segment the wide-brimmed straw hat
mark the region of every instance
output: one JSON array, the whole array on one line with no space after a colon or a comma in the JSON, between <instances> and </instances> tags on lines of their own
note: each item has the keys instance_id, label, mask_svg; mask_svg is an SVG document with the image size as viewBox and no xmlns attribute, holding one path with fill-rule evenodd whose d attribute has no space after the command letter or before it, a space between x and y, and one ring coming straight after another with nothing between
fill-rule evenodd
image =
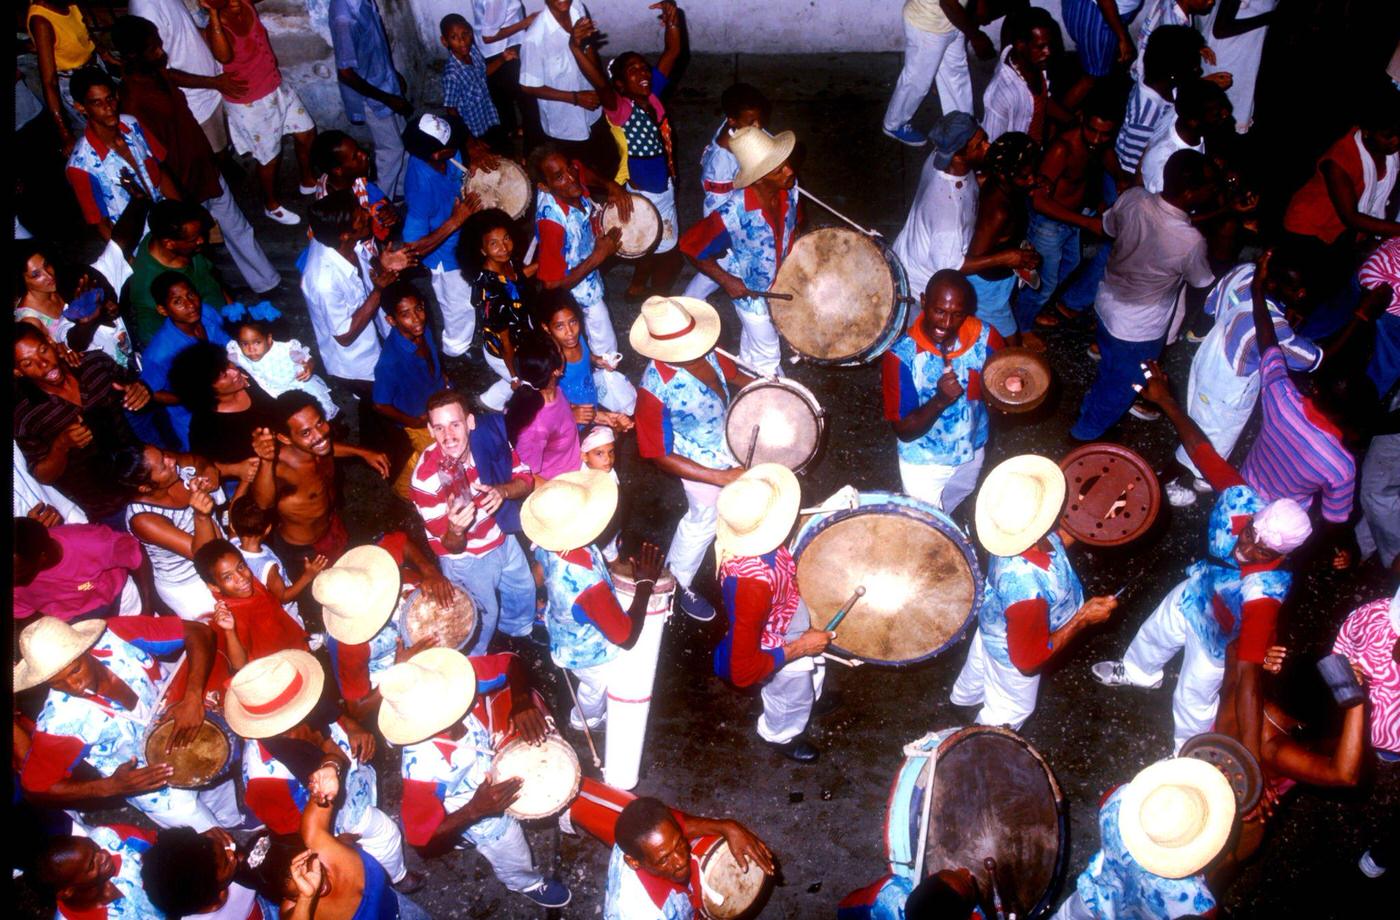
<instances>
[{"instance_id":1,"label":"wide-brimmed straw hat","mask_svg":"<svg viewBox=\"0 0 1400 920\"><path fill-rule=\"evenodd\" d=\"M292 649L280 651L251 661L233 676L225 694L223 715L229 726L242 737L256 739L273 737L290 729L305 719L318 704L324 684L324 671L315 656L305 651Z\"/></svg>"},{"instance_id":2,"label":"wide-brimmed straw hat","mask_svg":"<svg viewBox=\"0 0 1400 920\"><path fill-rule=\"evenodd\" d=\"M378 687L383 699L378 714L378 725L385 739L396 745L413 744L431 737L456 723L470 710L476 695L476 679L473 667L467 657L457 650L444 648L430 648L416 654L409 660L392 666L382 674Z\"/></svg>"},{"instance_id":3,"label":"wide-brimmed straw hat","mask_svg":"<svg viewBox=\"0 0 1400 920\"><path fill-rule=\"evenodd\" d=\"M1014 556L1031 547L1053 527L1060 514L1067 489L1063 473L1054 461L1038 455L1028 454L1010 458L997 465L987 476L976 495L975 524L979 541L988 552L998 556Z\"/></svg>"},{"instance_id":4,"label":"wide-brimmed straw hat","mask_svg":"<svg viewBox=\"0 0 1400 920\"><path fill-rule=\"evenodd\" d=\"M43 683L56 675L92 647L107 627L104 620L99 619L87 620L72 624L51 616L42 616L25 628L18 637L21 661L15 664L13 674L14 690L26 690Z\"/></svg>"},{"instance_id":5,"label":"wide-brimmed straw hat","mask_svg":"<svg viewBox=\"0 0 1400 920\"><path fill-rule=\"evenodd\" d=\"M615 512L618 499L618 485L607 472L588 469L567 472L539 484L523 503L520 515L522 527L527 537L546 550L563 552L587 546L603 532Z\"/></svg>"},{"instance_id":6,"label":"wide-brimmed straw hat","mask_svg":"<svg viewBox=\"0 0 1400 920\"><path fill-rule=\"evenodd\" d=\"M1182 878L1198 872L1213 860L1229 838L1236 812L1235 796L1226 777L1212 764L1189 757L1176 757L1154 763L1141 771L1124 790L1120 800L1119 829L1125 846L1131 856L1148 871L1165 878Z\"/></svg>"},{"instance_id":7,"label":"wide-brimmed straw hat","mask_svg":"<svg viewBox=\"0 0 1400 920\"><path fill-rule=\"evenodd\" d=\"M631 327L629 338L632 348L645 357L668 363L684 363L704 356L716 345L721 327L719 314L713 306L701 299L683 296L666 297L653 295L643 303L640 314Z\"/></svg>"},{"instance_id":8,"label":"wide-brimmed straw hat","mask_svg":"<svg viewBox=\"0 0 1400 920\"><path fill-rule=\"evenodd\" d=\"M373 544L349 549L331 566L321 572L312 583L312 594L323 607L323 621L327 632L337 641L348 644L361 644L367 642L382 628L398 605L401 585L399 567L390 553L381 547Z\"/></svg>"},{"instance_id":9,"label":"wide-brimmed straw hat","mask_svg":"<svg viewBox=\"0 0 1400 920\"><path fill-rule=\"evenodd\" d=\"M746 126L733 132L729 139L730 151L739 162L740 168L733 181L734 188L741 189L748 187L782 165L792 153L796 140L793 131L784 131L774 136L758 126Z\"/></svg>"},{"instance_id":10,"label":"wide-brimmed straw hat","mask_svg":"<svg viewBox=\"0 0 1400 920\"><path fill-rule=\"evenodd\" d=\"M774 550L786 540L796 519L801 501L800 489L795 473L778 463L761 463L747 470L736 480L722 488L717 500L716 555L720 562L729 557L758 556Z\"/></svg>"}]
</instances>

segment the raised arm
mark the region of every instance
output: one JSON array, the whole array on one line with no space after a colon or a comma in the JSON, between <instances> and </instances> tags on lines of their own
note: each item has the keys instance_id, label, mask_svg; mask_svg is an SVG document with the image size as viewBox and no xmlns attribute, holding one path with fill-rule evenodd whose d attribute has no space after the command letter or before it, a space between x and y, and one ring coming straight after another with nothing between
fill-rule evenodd
<instances>
[{"instance_id":1,"label":"raised arm","mask_svg":"<svg viewBox=\"0 0 1400 920\"><path fill-rule=\"evenodd\" d=\"M604 109L614 109L617 104L617 95L606 74L596 49L586 43L597 31L590 18L585 17L575 24L571 32L569 48L582 73L595 90L599 101Z\"/></svg>"},{"instance_id":2,"label":"raised arm","mask_svg":"<svg viewBox=\"0 0 1400 920\"><path fill-rule=\"evenodd\" d=\"M1239 473L1217 452L1207 436L1175 399L1166 374L1154 360L1143 365L1145 384L1134 384L1134 388L1141 396L1159 407L1175 428L1184 448L1203 475L1217 491L1244 483Z\"/></svg>"},{"instance_id":3,"label":"raised arm","mask_svg":"<svg viewBox=\"0 0 1400 920\"><path fill-rule=\"evenodd\" d=\"M232 44L221 20L221 10L206 3L201 2L201 6L208 12L209 22L203 31L204 37L216 61L221 64L227 64L234 58Z\"/></svg>"},{"instance_id":4,"label":"raised arm","mask_svg":"<svg viewBox=\"0 0 1400 920\"><path fill-rule=\"evenodd\" d=\"M685 48L685 34L680 22L680 12L674 0L662 0L652 4L647 8L660 10L660 18L664 33L664 46L656 69L669 79Z\"/></svg>"}]
</instances>

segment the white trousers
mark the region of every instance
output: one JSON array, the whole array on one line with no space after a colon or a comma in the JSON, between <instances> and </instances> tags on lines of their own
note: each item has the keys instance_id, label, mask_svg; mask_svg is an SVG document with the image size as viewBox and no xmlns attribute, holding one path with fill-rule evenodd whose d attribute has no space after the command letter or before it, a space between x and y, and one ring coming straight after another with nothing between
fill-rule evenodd
<instances>
[{"instance_id":1,"label":"white trousers","mask_svg":"<svg viewBox=\"0 0 1400 920\"><path fill-rule=\"evenodd\" d=\"M219 176L220 195L203 201L203 205L217 224L223 236L225 246L238 271L250 288L258 294L266 294L279 286L281 278L257 240L253 230L234 198L225 180Z\"/></svg>"},{"instance_id":2,"label":"white trousers","mask_svg":"<svg viewBox=\"0 0 1400 920\"><path fill-rule=\"evenodd\" d=\"M1132 684L1148 687L1162 679L1164 666L1181 650L1183 654L1180 676L1173 694L1174 752L1195 735L1212 730L1217 713L1224 668L1222 662L1216 660L1187 621L1180 602L1189 584L1189 578L1173 588L1139 629L1123 658L1125 675Z\"/></svg>"},{"instance_id":3,"label":"white trousers","mask_svg":"<svg viewBox=\"0 0 1400 920\"><path fill-rule=\"evenodd\" d=\"M493 355L488 352L483 352L483 356L488 367L500 378L479 396L480 402L493 411L502 412L513 391L510 381L511 375L503 359Z\"/></svg>"},{"instance_id":4,"label":"white trousers","mask_svg":"<svg viewBox=\"0 0 1400 920\"><path fill-rule=\"evenodd\" d=\"M585 332L590 350L596 355L614 355L618 350L618 344L610 313L606 302L601 299L594 301L576 297L584 314Z\"/></svg>"},{"instance_id":5,"label":"white trousers","mask_svg":"<svg viewBox=\"0 0 1400 920\"><path fill-rule=\"evenodd\" d=\"M972 87L963 35L955 29L942 33L931 33L904 22L905 41L903 65L884 117L884 127L893 132L908 123L936 80L941 110L945 114L957 111L973 113Z\"/></svg>"},{"instance_id":6,"label":"white trousers","mask_svg":"<svg viewBox=\"0 0 1400 920\"><path fill-rule=\"evenodd\" d=\"M606 663L584 668L568 669L577 683L576 689L577 707L574 712L580 719L571 719L571 724L575 724L582 719L591 728L596 728L606 719L607 699L607 691L617 658Z\"/></svg>"},{"instance_id":7,"label":"white trousers","mask_svg":"<svg viewBox=\"0 0 1400 920\"><path fill-rule=\"evenodd\" d=\"M446 270L436 267L431 270L430 282L442 314L442 351L445 356L456 357L464 355L470 347L475 332L476 316L472 301L472 287L460 270Z\"/></svg>"},{"instance_id":8,"label":"white trousers","mask_svg":"<svg viewBox=\"0 0 1400 920\"><path fill-rule=\"evenodd\" d=\"M759 313L736 308L736 313L741 323L739 359L764 375L782 376L780 340L770 315L766 311Z\"/></svg>"},{"instance_id":9,"label":"white trousers","mask_svg":"<svg viewBox=\"0 0 1400 920\"><path fill-rule=\"evenodd\" d=\"M406 164L406 155L401 136L407 122L403 117L391 112L383 115L376 114L366 105L365 110L365 124L373 141L376 170L376 181L381 190L392 200L403 196L403 176Z\"/></svg>"},{"instance_id":10,"label":"white trousers","mask_svg":"<svg viewBox=\"0 0 1400 920\"><path fill-rule=\"evenodd\" d=\"M718 283L705 274L697 272L690 280L683 292L683 296L705 299L720 288Z\"/></svg>"},{"instance_id":11,"label":"white trousers","mask_svg":"<svg viewBox=\"0 0 1400 920\"><path fill-rule=\"evenodd\" d=\"M399 826L386 814L377 807L370 807L365 809L361 818L354 826L344 827L343 831L360 836L359 845L382 866L392 882L396 883L402 880L407 872L404 858L403 839Z\"/></svg>"},{"instance_id":12,"label":"white trousers","mask_svg":"<svg viewBox=\"0 0 1400 920\"><path fill-rule=\"evenodd\" d=\"M966 661L952 689L950 701L959 706L982 705L975 722L985 725L1004 725L1018 731L1034 710L1041 676L1023 674L1013 666L1007 666L987 654L980 629L972 637Z\"/></svg>"},{"instance_id":13,"label":"white trousers","mask_svg":"<svg viewBox=\"0 0 1400 920\"><path fill-rule=\"evenodd\" d=\"M667 556L667 566L680 585L689 587L715 537L717 522L716 504L721 487L689 480L681 480L687 501L687 512L678 523Z\"/></svg>"},{"instance_id":14,"label":"white trousers","mask_svg":"<svg viewBox=\"0 0 1400 920\"><path fill-rule=\"evenodd\" d=\"M507 815L504 819L508 824L506 832L498 839L475 844L476 848L489 862L498 880L510 891L519 892L535 887L543 881L543 875L536 869L527 839L519 822Z\"/></svg>"},{"instance_id":15,"label":"white trousers","mask_svg":"<svg viewBox=\"0 0 1400 920\"><path fill-rule=\"evenodd\" d=\"M757 733L765 741L781 744L793 740L807 728L815 701L819 698L824 684L825 660L805 655L788 662L765 683L760 692L763 708L757 722ZM805 605L801 603L785 635L785 640L792 640L810 627L810 615Z\"/></svg>"},{"instance_id":16,"label":"white trousers","mask_svg":"<svg viewBox=\"0 0 1400 920\"><path fill-rule=\"evenodd\" d=\"M1186 407L1188 415L1196 422L1221 457L1228 459L1252 413L1258 396L1259 378L1257 373L1243 377L1236 375L1233 368L1222 352L1221 342L1213 331L1203 342L1193 358L1189 372ZM1176 449L1176 459L1199 479L1202 475L1182 446Z\"/></svg>"},{"instance_id":17,"label":"white trousers","mask_svg":"<svg viewBox=\"0 0 1400 920\"><path fill-rule=\"evenodd\" d=\"M238 805L234 781L230 779L213 787L199 790L168 788L162 796L136 796L128 798L128 802L140 810L157 825L163 828L190 827L201 834L214 827L231 828L239 826L244 819ZM151 800L159 798L159 804L152 804Z\"/></svg>"},{"instance_id":18,"label":"white trousers","mask_svg":"<svg viewBox=\"0 0 1400 920\"><path fill-rule=\"evenodd\" d=\"M937 507L950 516L964 500L975 491L979 475L985 459L985 448L978 448L971 459L965 463L953 467L936 464L912 464L900 459L899 466L903 492Z\"/></svg>"}]
</instances>

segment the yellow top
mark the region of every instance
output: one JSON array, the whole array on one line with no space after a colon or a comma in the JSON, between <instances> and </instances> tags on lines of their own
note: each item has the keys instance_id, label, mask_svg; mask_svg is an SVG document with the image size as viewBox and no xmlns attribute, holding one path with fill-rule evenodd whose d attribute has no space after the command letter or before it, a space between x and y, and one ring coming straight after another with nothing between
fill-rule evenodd
<instances>
[{"instance_id":1,"label":"yellow top","mask_svg":"<svg viewBox=\"0 0 1400 920\"><path fill-rule=\"evenodd\" d=\"M36 17L47 20L53 27L55 34L54 56L57 69L61 71L71 71L82 67L92 59L96 49L76 1L70 7L68 13L64 15L36 3L29 6L26 18L27 23Z\"/></svg>"},{"instance_id":2,"label":"yellow top","mask_svg":"<svg viewBox=\"0 0 1400 920\"><path fill-rule=\"evenodd\" d=\"M953 30L953 26L941 8L939 0L906 0L903 9L904 20L910 25L927 32L938 34L946 33Z\"/></svg>"}]
</instances>

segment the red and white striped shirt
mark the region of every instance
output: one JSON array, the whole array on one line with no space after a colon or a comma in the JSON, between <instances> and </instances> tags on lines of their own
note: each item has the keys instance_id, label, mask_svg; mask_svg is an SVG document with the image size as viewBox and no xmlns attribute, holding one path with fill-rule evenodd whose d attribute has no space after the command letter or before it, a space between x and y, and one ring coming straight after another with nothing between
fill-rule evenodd
<instances>
[{"instance_id":1,"label":"red and white striped shirt","mask_svg":"<svg viewBox=\"0 0 1400 920\"><path fill-rule=\"evenodd\" d=\"M1374 289L1388 284L1392 290L1391 299L1385 311L1393 315L1400 316L1400 237L1392 237L1378 246L1362 265L1358 274L1358 279L1361 286L1368 289Z\"/></svg>"},{"instance_id":2,"label":"red and white striped shirt","mask_svg":"<svg viewBox=\"0 0 1400 920\"><path fill-rule=\"evenodd\" d=\"M472 500L484 494L489 487L481 483L477 468L469 458L456 470L438 445L434 444L422 453L411 477L410 496L424 522L430 547L438 555L457 555L445 549L442 540L448 528L449 501L456 496ZM492 515L479 513L465 535L465 553L476 556L484 555L503 544L505 537ZM529 469L511 449L512 481L530 483L532 479Z\"/></svg>"}]
</instances>

